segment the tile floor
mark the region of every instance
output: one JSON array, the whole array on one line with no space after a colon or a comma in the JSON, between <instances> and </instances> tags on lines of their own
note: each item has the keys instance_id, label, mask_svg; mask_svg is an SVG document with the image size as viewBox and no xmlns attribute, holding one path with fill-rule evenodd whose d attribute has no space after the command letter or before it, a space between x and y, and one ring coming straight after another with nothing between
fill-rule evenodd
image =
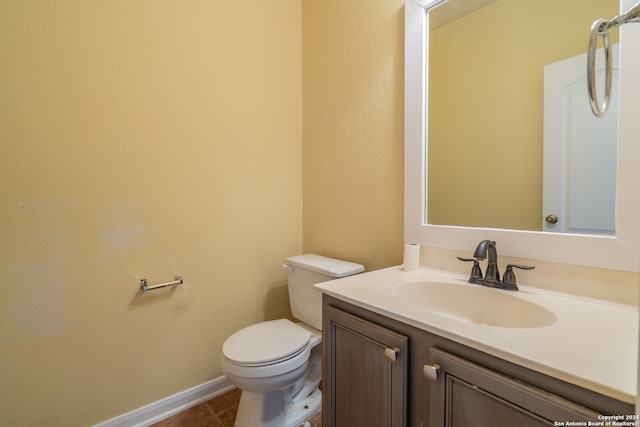
<instances>
[{"instance_id":1,"label":"tile floor","mask_svg":"<svg viewBox=\"0 0 640 427\"><path fill-rule=\"evenodd\" d=\"M159 422L152 424L152 427L233 427L236 414L241 393L239 389L235 389L220 396L179 413ZM309 421L312 427L321 427L322 423L321 412L312 417Z\"/></svg>"}]
</instances>

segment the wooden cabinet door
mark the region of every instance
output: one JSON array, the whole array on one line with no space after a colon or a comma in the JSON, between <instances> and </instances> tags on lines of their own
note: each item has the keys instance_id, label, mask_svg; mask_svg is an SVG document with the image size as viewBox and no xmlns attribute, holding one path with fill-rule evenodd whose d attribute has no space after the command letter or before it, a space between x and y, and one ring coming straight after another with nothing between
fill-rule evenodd
<instances>
[{"instance_id":1,"label":"wooden cabinet door","mask_svg":"<svg viewBox=\"0 0 640 427\"><path fill-rule=\"evenodd\" d=\"M550 393L480 366L467 360L435 348L431 352L433 362L439 366L440 370L436 381L433 385L431 403L431 426L464 427L531 427L552 426L557 422L597 420L597 413L589 409Z\"/></svg>"},{"instance_id":2,"label":"wooden cabinet door","mask_svg":"<svg viewBox=\"0 0 640 427\"><path fill-rule=\"evenodd\" d=\"M408 356L408 338L402 335L334 308L325 305L323 315L323 427L405 427Z\"/></svg>"}]
</instances>

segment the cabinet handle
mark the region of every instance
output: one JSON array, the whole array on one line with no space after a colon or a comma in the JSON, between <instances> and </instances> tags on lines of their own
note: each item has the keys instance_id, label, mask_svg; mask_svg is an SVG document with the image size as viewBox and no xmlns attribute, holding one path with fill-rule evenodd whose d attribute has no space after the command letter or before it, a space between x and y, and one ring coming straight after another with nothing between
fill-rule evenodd
<instances>
[{"instance_id":1,"label":"cabinet handle","mask_svg":"<svg viewBox=\"0 0 640 427\"><path fill-rule=\"evenodd\" d=\"M389 362L393 363L397 360L397 356L399 353L399 349L397 348L386 348L384 352L385 359Z\"/></svg>"},{"instance_id":2,"label":"cabinet handle","mask_svg":"<svg viewBox=\"0 0 640 427\"><path fill-rule=\"evenodd\" d=\"M432 364L434 365L424 365L423 368L423 374L426 379L431 382L433 382L437 381L438 374L440 373L440 366L436 364Z\"/></svg>"}]
</instances>

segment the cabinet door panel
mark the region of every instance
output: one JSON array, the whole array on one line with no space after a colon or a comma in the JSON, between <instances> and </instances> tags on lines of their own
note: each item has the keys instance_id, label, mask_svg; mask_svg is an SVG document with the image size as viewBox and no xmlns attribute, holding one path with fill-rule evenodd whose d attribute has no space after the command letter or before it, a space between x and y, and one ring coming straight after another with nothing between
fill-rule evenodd
<instances>
[{"instance_id":1,"label":"cabinet door panel","mask_svg":"<svg viewBox=\"0 0 640 427\"><path fill-rule=\"evenodd\" d=\"M336 309L325 307L323 330L324 334L324 351L323 396L324 400L323 423L325 427L401 427L405 425L406 363L408 352L408 338L404 336Z\"/></svg>"},{"instance_id":2,"label":"cabinet door panel","mask_svg":"<svg viewBox=\"0 0 640 427\"><path fill-rule=\"evenodd\" d=\"M452 376L446 376L447 397L445 420L445 425L452 427L486 426L497 427L540 427L552 425L547 421L507 401Z\"/></svg>"},{"instance_id":3,"label":"cabinet door panel","mask_svg":"<svg viewBox=\"0 0 640 427\"><path fill-rule=\"evenodd\" d=\"M530 427L553 426L555 422L598 420L596 412L553 394L488 369L467 360L435 348L431 352L433 362L441 367L432 395L431 427L441 426L454 427L500 427L521 426Z\"/></svg>"}]
</instances>

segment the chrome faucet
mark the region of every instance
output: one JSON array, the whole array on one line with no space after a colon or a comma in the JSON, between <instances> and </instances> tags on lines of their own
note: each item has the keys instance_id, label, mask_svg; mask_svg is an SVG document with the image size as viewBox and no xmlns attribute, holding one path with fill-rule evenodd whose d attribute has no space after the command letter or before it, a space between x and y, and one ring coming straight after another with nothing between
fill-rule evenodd
<instances>
[{"instance_id":1,"label":"chrome faucet","mask_svg":"<svg viewBox=\"0 0 640 427\"><path fill-rule=\"evenodd\" d=\"M496 242L491 240L483 240L478 245L474 253L473 258L468 258L456 257L462 261L474 263L468 282L481 285L500 289L518 291L515 274L513 272L513 268L530 270L536 267L532 266L527 266L515 264L508 264L502 282L500 279L500 275L497 263L497 257ZM484 277L478 261L487 259L487 265Z\"/></svg>"}]
</instances>

